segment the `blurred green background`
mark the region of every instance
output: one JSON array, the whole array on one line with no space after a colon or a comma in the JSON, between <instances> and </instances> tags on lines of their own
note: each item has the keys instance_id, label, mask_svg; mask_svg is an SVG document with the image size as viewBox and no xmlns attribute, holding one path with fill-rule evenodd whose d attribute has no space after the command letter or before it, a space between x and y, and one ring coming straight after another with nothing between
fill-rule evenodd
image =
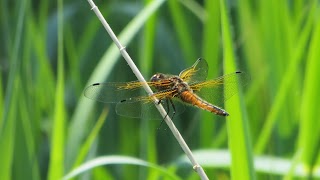
<instances>
[{"instance_id":1,"label":"blurred green background","mask_svg":"<svg viewBox=\"0 0 320 180\"><path fill-rule=\"evenodd\" d=\"M176 74L193 64L201 56L209 62L209 79L238 70L244 71L250 75L251 79L247 86L224 104L230 115L227 119L199 110L190 108L183 114L174 118L174 122L210 179L320 179L319 157L320 143L319 106L320 78L319 71L320 39L319 2L315 0L260 1L210 0L197 1L189 0L133 0L109 0L95 2L110 25L147 80L155 72ZM82 96L86 85L97 82L122 82L136 79L89 5L87 1L60 0L26 1L17 2L1 0L0 57L0 179L107 179L199 179L171 132L164 125L158 130L160 121L124 118L115 113L115 105L95 102Z\"/></svg>"}]
</instances>

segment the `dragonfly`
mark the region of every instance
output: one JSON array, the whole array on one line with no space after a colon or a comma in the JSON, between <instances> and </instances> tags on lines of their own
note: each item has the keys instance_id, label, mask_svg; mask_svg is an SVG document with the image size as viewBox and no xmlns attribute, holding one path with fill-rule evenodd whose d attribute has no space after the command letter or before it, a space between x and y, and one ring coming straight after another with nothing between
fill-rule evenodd
<instances>
[{"instance_id":1,"label":"dragonfly","mask_svg":"<svg viewBox=\"0 0 320 180\"><path fill-rule=\"evenodd\" d=\"M249 77L245 72L238 71L209 80L207 80L208 72L208 64L206 60L200 57L192 66L181 71L179 75L175 75L159 73L155 74L151 77L150 81L146 82L133 81L129 82L117 82L95 83L85 88L84 94L87 98L106 103L116 103L116 114L123 116L137 118L141 118L145 117L152 118L162 118L159 112L157 112L154 104L156 99L158 100L157 104L163 104L167 111L167 115L171 115L172 119L174 115L181 114L184 110L185 105L190 105L220 116L229 116L228 112L220 107L223 103L239 91L239 89L247 84ZM153 94L149 95L142 89L145 82L148 85L154 90Z\"/></svg>"}]
</instances>

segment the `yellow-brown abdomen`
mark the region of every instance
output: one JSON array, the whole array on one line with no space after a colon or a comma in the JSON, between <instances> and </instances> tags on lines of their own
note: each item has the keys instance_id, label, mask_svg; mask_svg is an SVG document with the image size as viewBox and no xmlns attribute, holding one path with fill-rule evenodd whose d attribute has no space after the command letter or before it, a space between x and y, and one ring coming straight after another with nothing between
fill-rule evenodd
<instances>
[{"instance_id":1,"label":"yellow-brown abdomen","mask_svg":"<svg viewBox=\"0 0 320 180\"><path fill-rule=\"evenodd\" d=\"M228 116L229 114L224 110L220 108L209 103L202 99L198 96L190 91L185 91L181 93L180 98L183 101L187 103L200 108L207 111L214 113L218 115L224 116Z\"/></svg>"}]
</instances>

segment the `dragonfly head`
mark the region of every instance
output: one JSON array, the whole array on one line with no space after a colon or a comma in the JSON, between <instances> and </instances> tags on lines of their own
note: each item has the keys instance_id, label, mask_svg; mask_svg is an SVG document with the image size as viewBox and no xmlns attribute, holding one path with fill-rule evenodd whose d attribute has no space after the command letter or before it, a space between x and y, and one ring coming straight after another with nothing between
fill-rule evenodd
<instances>
[{"instance_id":1,"label":"dragonfly head","mask_svg":"<svg viewBox=\"0 0 320 180\"><path fill-rule=\"evenodd\" d=\"M153 75L150 80L152 82L158 82L164 79L165 77L165 75L161 73L156 73L158 74Z\"/></svg>"}]
</instances>

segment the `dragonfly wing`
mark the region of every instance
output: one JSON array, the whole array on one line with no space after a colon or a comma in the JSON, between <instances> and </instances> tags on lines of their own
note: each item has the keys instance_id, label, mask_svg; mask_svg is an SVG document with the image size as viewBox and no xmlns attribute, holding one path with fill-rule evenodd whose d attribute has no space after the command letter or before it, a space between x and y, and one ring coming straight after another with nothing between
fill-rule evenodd
<instances>
[{"instance_id":1,"label":"dragonfly wing","mask_svg":"<svg viewBox=\"0 0 320 180\"><path fill-rule=\"evenodd\" d=\"M168 81L158 82L145 82L134 81L130 82L122 82L118 83L114 82L104 83L96 83L89 86L84 90L84 94L87 98L106 103L116 103L120 101L134 97L143 97L141 96L149 97L143 88L144 83L148 84L151 88L156 89L155 87L158 87L163 85L167 85Z\"/></svg>"},{"instance_id":2,"label":"dragonfly wing","mask_svg":"<svg viewBox=\"0 0 320 180\"><path fill-rule=\"evenodd\" d=\"M84 90L84 94L87 98L106 103L116 103L122 100L127 99L131 97L135 97L145 95L147 96L145 91L142 88L142 83L135 81L131 82L125 83L96 83L89 86Z\"/></svg>"},{"instance_id":3,"label":"dragonfly wing","mask_svg":"<svg viewBox=\"0 0 320 180\"><path fill-rule=\"evenodd\" d=\"M155 93L151 96L146 95L146 93L142 87L142 83L135 81L132 82L124 83L99 83L93 84L87 87L84 91L84 95L89 98L98 101L106 103L117 103L116 108L117 114L128 117L133 117L135 118L142 117L154 119L162 119L161 115L157 110L153 102L153 96L162 102L160 103L166 103L165 99L172 96L175 92L168 90L160 91ZM184 111L182 110L183 105L178 105L176 109L176 115ZM161 83L157 82L146 82L152 87L161 85ZM172 106L170 103L169 110L172 111L167 114L172 117L173 113ZM167 104L162 104L165 105L165 109L169 109L167 108Z\"/></svg>"},{"instance_id":4,"label":"dragonfly wing","mask_svg":"<svg viewBox=\"0 0 320 180\"><path fill-rule=\"evenodd\" d=\"M153 119L161 119L161 115L158 113L156 113L156 109L154 103L152 102L145 103L141 101L132 101L129 99L125 101L118 102L116 106L116 113L119 115L127 117L138 118L150 117Z\"/></svg>"},{"instance_id":5,"label":"dragonfly wing","mask_svg":"<svg viewBox=\"0 0 320 180\"><path fill-rule=\"evenodd\" d=\"M205 100L213 104L221 105L235 94L239 92L239 88L244 87L248 82L250 78L249 75L243 72L236 72L229 74L219 77L215 79L193 84L190 85L191 89L193 89L195 93Z\"/></svg>"},{"instance_id":6,"label":"dragonfly wing","mask_svg":"<svg viewBox=\"0 0 320 180\"><path fill-rule=\"evenodd\" d=\"M127 117L140 118L159 119L163 119L163 118L157 109L155 104L151 101L147 102L143 101L138 101L133 98L134 99L128 99L124 101L117 103L116 108L116 113L119 115ZM161 103L167 112L169 117L173 118L173 113L175 112L174 117L182 113L185 109L184 105L177 101L173 101L174 107L175 107L175 111L174 111L170 101L162 100L161 99Z\"/></svg>"},{"instance_id":7,"label":"dragonfly wing","mask_svg":"<svg viewBox=\"0 0 320 180\"><path fill-rule=\"evenodd\" d=\"M202 82L206 80L208 73L208 64L206 60L201 58L199 58L192 66L182 71L179 75L180 78L185 81L189 83L191 83Z\"/></svg>"}]
</instances>

